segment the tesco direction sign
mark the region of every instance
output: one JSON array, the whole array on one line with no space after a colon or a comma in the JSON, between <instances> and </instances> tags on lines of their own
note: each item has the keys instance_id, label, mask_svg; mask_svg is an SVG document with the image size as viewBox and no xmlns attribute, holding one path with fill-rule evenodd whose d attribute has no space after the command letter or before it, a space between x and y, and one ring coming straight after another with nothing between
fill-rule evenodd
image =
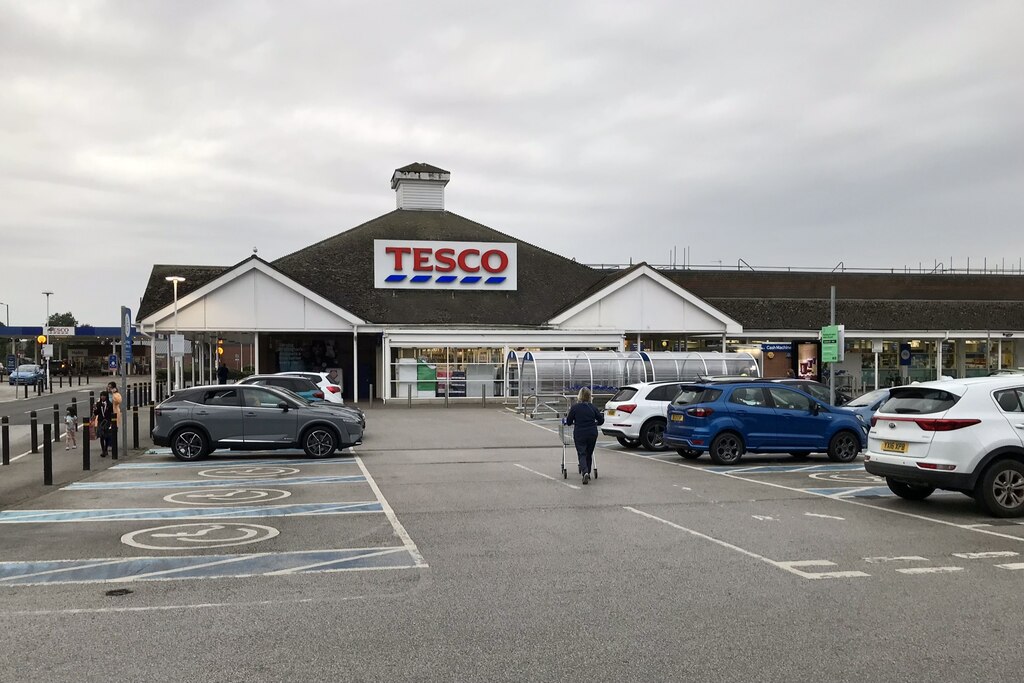
<instances>
[{"instance_id":1,"label":"tesco direction sign","mask_svg":"<svg viewBox=\"0 0 1024 683\"><path fill-rule=\"evenodd\" d=\"M517 243L428 241L420 240L374 240L374 288L411 289L503 290L517 290Z\"/></svg>"}]
</instances>

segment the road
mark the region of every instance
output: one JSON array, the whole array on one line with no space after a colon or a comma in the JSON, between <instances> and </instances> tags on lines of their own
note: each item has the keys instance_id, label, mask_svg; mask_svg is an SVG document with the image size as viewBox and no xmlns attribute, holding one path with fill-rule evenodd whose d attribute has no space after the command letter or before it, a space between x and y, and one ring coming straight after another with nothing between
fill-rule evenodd
<instances>
[{"instance_id":1,"label":"road","mask_svg":"<svg viewBox=\"0 0 1024 683\"><path fill-rule=\"evenodd\" d=\"M6 637L0 655L0 681L144 680L151 681L524 681L862 681L1017 681L1024 659L1019 643L1022 620L1018 597L1024 572L1024 525L984 518L965 496L949 494L914 503L891 498L857 466L836 465L819 455L804 461L755 457L732 469L602 443L597 455L599 477L587 486L558 472L561 449L553 424L529 422L500 409L416 409L370 410L367 439L352 455L311 462L298 453L248 453L185 465L158 451L140 457L0 512L0 628Z\"/></svg>"}]
</instances>

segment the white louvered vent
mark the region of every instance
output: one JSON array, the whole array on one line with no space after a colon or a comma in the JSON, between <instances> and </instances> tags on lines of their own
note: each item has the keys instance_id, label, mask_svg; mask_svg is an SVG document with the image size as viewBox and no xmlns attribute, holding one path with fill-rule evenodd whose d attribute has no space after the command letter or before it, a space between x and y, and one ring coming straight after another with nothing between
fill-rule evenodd
<instances>
[{"instance_id":1,"label":"white louvered vent","mask_svg":"<svg viewBox=\"0 0 1024 683\"><path fill-rule=\"evenodd\" d=\"M391 185L396 192L396 208L406 210L425 210L444 211L444 189L450 179L450 173L442 169L422 163L416 163L396 170L393 175Z\"/></svg>"}]
</instances>

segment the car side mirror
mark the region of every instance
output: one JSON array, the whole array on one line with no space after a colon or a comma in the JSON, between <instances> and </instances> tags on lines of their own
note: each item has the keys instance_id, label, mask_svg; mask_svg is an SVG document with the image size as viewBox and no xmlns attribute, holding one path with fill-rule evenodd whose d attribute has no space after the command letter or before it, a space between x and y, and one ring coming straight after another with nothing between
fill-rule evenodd
<instances>
[{"instance_id":1,"label":"car side mirror","mask_svg":"<svg viewBox=\"0 0 1024 683\"><path fill-rule=\"evenodd\" d=\"M820 414L821 410L821 408L820 404L816 403L814 403L811 410L812 414L816 416Z\"/></svg>"},{"instance_id":2,"label":"car side mirror","mask_svg":"<svg viewBox=\"0 0 1024 683\"><path fill-rule=\"evenodd\" d=\"M289 408L289 407L287 403L282 401L277 406L285 412L287 412Z\"/></svg>"}]
</instances>

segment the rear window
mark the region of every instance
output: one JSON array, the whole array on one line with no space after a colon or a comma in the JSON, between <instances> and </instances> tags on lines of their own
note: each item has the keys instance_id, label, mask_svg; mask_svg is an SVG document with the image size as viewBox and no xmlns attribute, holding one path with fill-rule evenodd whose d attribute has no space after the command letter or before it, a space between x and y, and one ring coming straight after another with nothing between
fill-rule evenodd
<instances>
[{"instance_id":1,"label":"rear window","mask_svg":"<svg viewBox=\"0 0 1024 683\"><path fill-rule=\"evenodd\" d=\"M633 398L637 392L636 388L628 387L622 387L610 400L610 402L620 402L627 401Z\"/></svg>"},{"instance_id":2,"label":"rear window","mask_svg":"<svg viewBox=\"0 0 1024 683\"><path fill-rule=\"evenodd\" d=\"M919 387L901 387L891 389L890 397L881 407L879 412L898 414L927 414L943 412L951 408L959 400L958 396L942 389Z\"/></svg>"},{"instance_id":3,"label":"rear window","mask_svg":"<svg viewBox=\"0 0 1024 683\"><path fill-rule=\"evenodd\" d=\"M887 389L881 389L879 390L870 392L858 397L847 403L845 407L853 408L854 407L867 407L872 405L885 396Z\"/></svg>"},{"instance_id":4,"label":"rear window","mask_svg":"<svg viewBox=\"0 0 1024 683\"><path fill-rule=\"evenodd\" d=\"M718 399L722 395L722 390L700 387L686 387L682 387L673 401L673 405L685 405L712 402Z\"/></svg>"}]
</instances>

